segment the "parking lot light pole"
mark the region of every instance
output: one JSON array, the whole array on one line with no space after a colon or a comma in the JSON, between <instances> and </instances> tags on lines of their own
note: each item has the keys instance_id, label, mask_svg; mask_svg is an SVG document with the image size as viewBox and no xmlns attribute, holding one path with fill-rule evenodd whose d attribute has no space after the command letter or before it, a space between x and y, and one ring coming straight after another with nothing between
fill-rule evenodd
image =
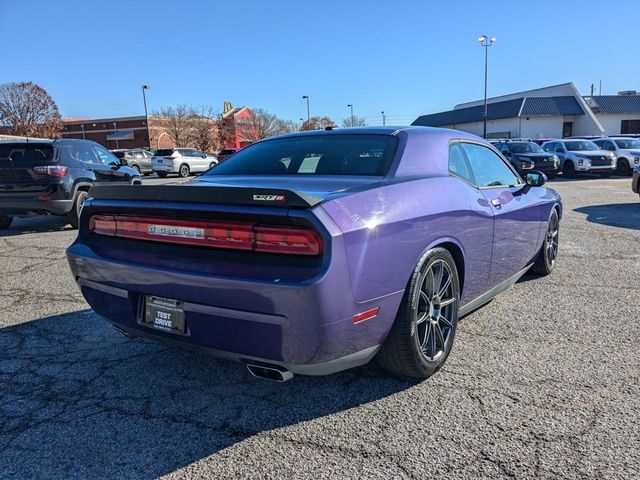
<instances>
[{"instance_id":1,"label":"parking lot light pole","mask_svg":"<svg viewBox=\"0 0 640 480\"><path fill-rule=\"evenodd\" d=\"M310 129L310 115L309 96L307 95L302 96L302 98L306 100L307 114L307 128Z\"/></svg>"},{"instance_id":2,"label":"parking lot light pole","mask_svg":"<svg viewBox=\"0 0 640 480\"><path fill-rule=\"evenodd\" d=\"M386 125L386 121L385 112L383 111L381 111L382 117L382 125L384 126Z\"/></svg>"},{"instance_id":3,"label":"parking lot light pole","mask_svg":"<svg viewBox=\"0 0 640 480\"><path fill-rule=\"evenodd\" d=\"M144 104L145 114L146 130L147 128L148 146L150 150L151 148L151 141L149 125L149 121L147 108L146 95L145 90L149 89L149 85L143 83L142 88L143 100Z\"/></svg>"},{"instance_id":4,"label":"parking lot light pole","mask_svg":"<svg viewBox=\"0 0 640 480\"><path fill-rule=\"evenodd\" d=\"M348 104L347 107L350 108L350 115L351 113L350 120L351 120L350 125L352 128L354 125L354 121L353 108L353 104Z\"/></svg>"},{"instance_id":5,"label":"parking lot light pole","mask_svg":"<svg viewBox=\"0 0 640 480\"><path fill-rule=\"evenodd\" d=\"M489 37L485 35L481 35L478 39L478 41L485 50L484 80L484 98L483 121L483 138L486 138L487 134L487 119L488 115L487 100L487 92L488 70L488 48L496 41L496 37Z\"/></svg>"}]
</instances>

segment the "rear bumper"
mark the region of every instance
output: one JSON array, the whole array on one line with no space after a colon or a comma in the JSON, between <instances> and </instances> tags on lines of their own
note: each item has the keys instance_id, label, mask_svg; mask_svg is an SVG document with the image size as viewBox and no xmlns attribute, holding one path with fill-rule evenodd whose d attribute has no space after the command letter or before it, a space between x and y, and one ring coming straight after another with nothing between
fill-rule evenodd
<instances>
[{"instance_id":1,"label":"rear bumper","mask_svg":"<svg viewBox=\"0 0 640 480\"><path fill-rule=\"evenodd\" d=\"M99 257L89 246L76 242L67 250L69 264L86 300L96 312L121 329L134 336L142 336L199 350L236 361L258 361L281 365L294 373L313 375L327 374L366 363L373 357L384 340L394 320L403 292L398 292L362 303L355 302L352 295L347 263L336 261L318 278L296 284L230 278L130 264ZM188 334L180 335L156 330L142 324L144 309L144 295L154 295L183 300ZM353 325L353 315L380 306L379 316Z\"/></svg>"},{"instance_id":2,"label":"rear bumper","mask_svg":"<svg viewBox=\"0 0 640 480\"><path fill-rule=\"evenodd\" d=\"M0 215L7 215L14 216L46 214L63 215L69 213L73 207L73 200L42 200L29 198L14 198L8 199L4 198L0 199Z\"/></svg>"},{"instance_id":3,"label":"rear bumper","mask_svg":"<svg viewBox=\"0 0 640 480\"><path fill-rule=\"evenodd\" d=\"M179 170L179 166L174 164L159 164L161 165L154 164L151 168L152 173L153 172L179 173L178 172Z\"/></svg>"}]
</instances>

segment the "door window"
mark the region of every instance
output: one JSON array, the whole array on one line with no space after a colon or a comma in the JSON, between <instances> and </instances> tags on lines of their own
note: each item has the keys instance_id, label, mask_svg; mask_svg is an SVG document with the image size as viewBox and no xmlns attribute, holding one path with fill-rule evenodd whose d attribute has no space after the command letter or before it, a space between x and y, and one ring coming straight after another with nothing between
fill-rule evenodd
<instances>
[{"instance_id":1,"label":"door window","mask_svg":"<svg viewBox=\"0 0 640 480\"><path fill-rule=\"evenodd\" d=\"M466 155L477 186L481 188L492 187L508 187L518 185L522 183L520 179L506 163L494 152L490 149L481 145L469 143L462 143L461 145Z\"/></svg>"},{"instance_id":2,"label":"door window","mask_svg":"<svg viewBox=\"0 0 640 480\"><path fill-rule=\"evenodd\" d=\"M80 144L76 145L71 145L71 155L74 159L85 163L94 164L100 163L91 145L87 144Z\"/></svg>"},{"instance_id":3,"label":"door window","mask_svg":"<svg viewBox=\"0 0 640 480\"><path fill-rule=\"evenodd\" d=\"M475 184L474 178L469 165L463 151L459 144L451 144L449 151L449 170L451 174L460 178L472 184Z\"/></svg>"},{"instance_id":4,"label":"door window","mask_svg":"<svg viewBox=\"0 0 640 480\"><path fill-rule=\"evenodd\" d=\"M104 148L100 146L95 146L94 148L98 159L98 163L105 165L114 164L119 164L118 159L110 152Z\"/></svg>"}]
</instances>

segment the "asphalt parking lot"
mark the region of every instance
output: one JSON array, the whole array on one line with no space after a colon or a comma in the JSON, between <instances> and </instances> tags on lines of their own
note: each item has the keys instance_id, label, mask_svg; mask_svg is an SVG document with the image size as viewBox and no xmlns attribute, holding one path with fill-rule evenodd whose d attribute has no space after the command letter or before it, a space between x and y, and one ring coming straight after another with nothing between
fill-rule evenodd
<instances>
[{"instance_id":1,"label":"asphalt parking lot","mask_svg":"<svg viewBox=\"0 0 640 480\"><path fill-rule=\"evenodd\" d=\"M138 339L128 341L88 309L68 270L63 253L76 234L58 218L21 219L0 235L0 440L0 478L154 478L159 476L213 478L438 478L503 477L640 478L640 309L638 299L640 260L640 198L630 192L630 180L590 178L549 183L561 193L565 205L557 270L547 278L526 277L486 306L462 320L452 355L441 372L423 383L390 377L371 365L326 377L296 377L285 385L252 378L240 365Z\"/></svg>"}]
</instances>

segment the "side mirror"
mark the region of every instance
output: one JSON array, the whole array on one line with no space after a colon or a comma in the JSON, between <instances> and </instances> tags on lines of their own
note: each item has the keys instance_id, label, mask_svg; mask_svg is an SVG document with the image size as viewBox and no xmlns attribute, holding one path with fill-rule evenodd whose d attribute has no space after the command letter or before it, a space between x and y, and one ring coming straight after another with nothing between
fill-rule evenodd
<instances>
[{"instance_id":1,"label":"side mirror","mask_svg":"<svg viewBox=\"0 0 640 480\"><path fill-rule=\"evenodd\" d=\"M128 166L128 162L127 161L124 157L119 159L119 165L122 166Z\"/></svg>"},{"instance_id":2,"label":"side mirror","mask_svg":"<svg viewBox=\"0 0 640 480\"><path fill-rule=\"evenodd\" d=\"M201 156L201 158L206 158L207 157L206 153L202 153Z\"/></svg>"},{"instance_id":3,"label":"side mirror","mask_svg":"<svg viewBox=\"0 0 640 480\"><path fill-rule=\"evenodd\" d=\"M555 152L560 153L564 153L564 149L561 147L560 147L556 149Z\"/></svg>"},{"instance_id":4,"label":"side mirror","mask_svg":"<svg viewBox=\"0 0 640 480\"><path fill-rule=\"evenodd\" d=\"M546 175L544 173L537 171L532 171L527 173L525 178L526 184L532 187L541 187L546 183L547 179Z\"/></svg>"}]
</instances>

